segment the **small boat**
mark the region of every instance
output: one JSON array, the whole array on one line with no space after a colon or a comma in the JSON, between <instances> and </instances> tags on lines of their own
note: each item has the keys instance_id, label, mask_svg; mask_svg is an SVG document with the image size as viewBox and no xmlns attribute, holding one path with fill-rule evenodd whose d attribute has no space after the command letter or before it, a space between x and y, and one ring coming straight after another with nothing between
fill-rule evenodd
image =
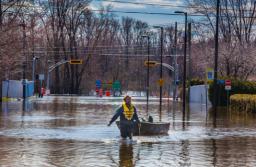
<instances>
[{"instance_id":1,"label":"small boat","mask_svg":"<svg viewBox=\"0 0 256 167\"><path fill-rule=\"evenodd\" d=\"M134 131L133 135L136 136L145 135L143 136L156 135L167 135L169 130L170 124L171 123L165 122L155 122L141 121L140 125L141 125L139 128L138 124L135 124ZM116 123L119 129L120 129L120 121L116 121Z\"/></svg>"}]
</instances>

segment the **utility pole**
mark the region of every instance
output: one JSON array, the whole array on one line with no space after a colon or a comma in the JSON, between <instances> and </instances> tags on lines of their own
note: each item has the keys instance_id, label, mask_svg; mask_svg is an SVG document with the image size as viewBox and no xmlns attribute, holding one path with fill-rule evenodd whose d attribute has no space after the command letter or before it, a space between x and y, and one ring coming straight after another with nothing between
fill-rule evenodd
<instances>
[{"instance_id":1,"label":"utility pole","mask_svg":"<svg viewBox=\"0 0 256 167\"><path fill-rule=\"evenodd\" d=\"M159 121L161 122L162 104L162 94L163 78L163 71L162 73L163 65L163 27L159 26L154 26L154 28L160 28L161 32L161 36L160 39L161 43L160 46L161 44L160 48L161 46L160 51L160 77L159 81L160 91L160 98L159 113Z\"/></svg>"},{"instance_id":2,"label":"utility pole","mask_svg":"<svg viewBox=\"0 0 256 167\"><path fill-rule=\"evenodd\" d=\"M190 84L191 80L192 68L191 63L192 65L191 60L192 60L191 57L191 41L192 37L191 28L191 23L188 23L188 50L189 62L188 67L189 71L188 76L188 103L190 100L190 86L191 82Z\"/></svg>"},{"instance_id":3,"label":"utility pole","mask_svg":"<svg viewBox=\"0 0 256 167\"><path fill-rule=\"evenodd\" d=\"M147 101L146 110L147 116L149 116L148 113L149 97L149 64L147 67L147 75L146 90ZM147 38L147 53L148 51L147 55L148 54L147 58L147 62L151 61L150 60L149 56L150 54L150 36L148 35L144 35L141 37L146 38Z\"/></svg>"},{"instance_id":4,"label":"utility pole","mask_svg":"<svg viewBox=\"0 0 256 167\"><path fill-rule=\"evenodd\" d=\"M147 107L146 108L147 114L148 116L148 112L149 98L149 66L147 66ZM148 52L147 60L149 63L150 59L149 57L150 53L150 38L148 34L147 38Z\"/></svg>"},{"instance_id":5,"label":"utility pole","mask_svg":"<svg viewBox=\"0 0 256 167\"><path fill-rule=\"evenodd\" d=\"M128 47L129 43L129 37L128 24L127 25L126 38L126 68L128 68L128 59L129 51Z\"/></svg>"},{"instance_id":6,"label":"utility pole","mask_svg":"<svg viewBox=\"0 0 256 167\"><path fill-rule=\"evenodd\" d=\"M0 0L0 31L2 28L2 15L3 17L2 11L3 13L2 8L2 0Z\"/></svg>"},{"instance_id":7,"label":"utility pole","mask_svg":"<svg viewBox=\"0 0 256 167\"><path fill-rule=\"evenodd\" d=\"M23 88L23 101L25 101L26 97L26 80L25 82L26 76L26 71L25 73L26 69L26 64L24 61L23 66L23 82L22 80Z\"/></svg>"},{"instance_id":8,"label":"utility pole","mask_svg":"<svg viewBox=\"0 0 256 167\"><path fill-rule=\"evenodd\" d=\"M23 88L23 104L22 108L23 106L23 111L27 110L26 109L26 79L25 81L26 77L26 64L27 63L23 62L23 78L22 82Z\"/></svg>"},{"instance_id":9,"label":"utility pole","mask_svg":"<svg viewBox=\"0 0 256 167\"><path fill-rule=\"evenodd\" d=\"M184 43L184 50L183 65L183 95L182 99L183 97L183 102L182 107L183 105L182 112L183 110L183 115L185 115L186 107L186 60L187 44L187 12L177 11L176 11L173 13L180 14L184 14L185 18L185 28Z\"/></svg>"},{"instance_id":10,"label":"utility pole","mask_svg":"<svg viewBox=\"0 0 256 167\"><path fill-rule=\"evenodd\" d=\"M177 22L175 22L175 29L174 44L174 49L175 51L174 55L175 53L174 62L174 84L173 97L173 101L177 100L176 99L177 85L176 80L177 82Z\"/></svg>"},{"instance_id":11,"label":"utility pole","mask_svg":"<svg viewBox=\"0 0 256 167\"><path fill-rule=\"evenodd\" d=\"M160 69L160 122L161 120L162 105L162 90L163 84L162 86L163 82L162 84L163 80L163 63L162 65L163 61L163 27L161 27L161 47L160 54L161 52L161 57L160 61L161 59L160 64L161 62Z\"/></svg>"},{"instance_id":12,"label":"utility pole","mask_svg":"<svg viewBox=\"0 0 256 167\"><path fill-rule=\"evenodd\" d=\"M23 30L23 55L25 59L26 66L27 66L28 62L28 58L26 52L25 54L26 48L26 31L25 18L24 17L26 16L23 15L23 20L22 24ZM27 70L27 69L26 67L25 69L25 74Z\"/></svg>"},{"instance_id":13,"label":"utility pole","mask_svg":"<svg viewBox=\"0 0 256 167\"><path fill-rule=\"evenodd\" d=\"M22 26L23 30L23 56L25 60L23 63L23 82L22 80L23 88L23 110L25 110L25 106L26 92L26 74L27 66L28 62L27 55L25 52L26 48L26 28L24 15L23 13L23 18L21 26Z\"/></svg>"},{"instance_id":14,"label":"utility pole","mask_svg":"<svg viewBox=\"0 0 256 167\"><path fill-rule=\"evenodd\" d=\"M216 24L215 41L215 49L214 66L214 82L213 89L214 87L213 92L214 99L213 103L214 115L215 119L217 115L217 108L218 102L217 104L218 99L217 95L218 89L217 83L218 73L218 46L219 30L219 12L220 4L220 0L217 0L216 11Z\"/></svg>"}]
</instances>

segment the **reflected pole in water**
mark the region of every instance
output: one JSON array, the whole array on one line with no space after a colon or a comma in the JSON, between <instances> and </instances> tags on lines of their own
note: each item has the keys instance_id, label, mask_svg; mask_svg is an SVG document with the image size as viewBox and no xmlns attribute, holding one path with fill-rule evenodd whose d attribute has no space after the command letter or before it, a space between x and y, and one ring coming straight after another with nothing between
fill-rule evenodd
<instances>
[{"instance_id":1,"label":"reflected pole in water","mask_svg":"<svg viewBox=\"0 0 256 167\"><path fill-rule=\"evenodd\" d=\"M181 142L181 151L180 155L181 159L181 163L180 161L181 166L189 166L191 165L190 158L190 154L189 154L190 152L189 147L190 145L188 140L184 140L182 141Z\"/></svg>"},{"instance_id":2,"label":"reflected pole in water","mask_svg":"<svg viewBox=\"0 0 256 167\"><path fill-rule=\"evenodd\" d=\"M212 139L212 143L213 157L213 166L216 166L217 160L217 156L216 158L217 154L216 153L217 149L216 144L216 140L214 139Z\"/></svg>"},{"instance_id":3,"label":"reflected pole in water","mask_svg":"<svg viewBox=\"0 0 256 167\"><path fill-rule=\"evenodd\" d=\"M182 127L184 131L186 128L186 127L185 120L186 122L185 117L185 113L182 113Z\"/></svg>"}]
</instances>

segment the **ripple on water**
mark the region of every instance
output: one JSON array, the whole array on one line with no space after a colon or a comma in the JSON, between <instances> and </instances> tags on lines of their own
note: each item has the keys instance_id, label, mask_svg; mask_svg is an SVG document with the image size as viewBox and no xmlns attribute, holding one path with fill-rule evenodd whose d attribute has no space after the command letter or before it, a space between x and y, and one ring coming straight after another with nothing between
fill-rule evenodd
<instances>
[{"instance_id":1,"label":"ripple on water","mask_svg":"<svg viewBox=\"0 0 256 167\"><path fill-rule=\"evenodd\" d=\"M9 137L21 138L36 139L49 139L68 140L72 140L94 142L101 142L106 144L116 142L119 140L119 130L115 126L107 127L104 125L89 125L91 126L70 127L48 128L25 128L2 130L0 133L1 135ZM189 141L197 141L215 139L220 139L228 137L252 137L256 136L256 132L251 129L232 129L234 130L228 129L209 129L201 127L192 127L184 131L182 130L170 130L169 135L165 136L134 136L134 140L138 143L145 143L176 142L188 140Z\"/></svg>"}]
</instances>

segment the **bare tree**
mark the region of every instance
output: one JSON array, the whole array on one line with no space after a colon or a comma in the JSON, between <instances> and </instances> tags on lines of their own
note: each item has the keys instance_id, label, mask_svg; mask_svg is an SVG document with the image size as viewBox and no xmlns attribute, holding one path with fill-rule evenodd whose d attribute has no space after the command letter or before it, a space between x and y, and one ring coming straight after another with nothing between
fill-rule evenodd
<instances>
[{"instance_id":1,"label":"bare tree","mask_svg":"<svg viewBox=\"0 0 256 167\"><path fill-rule=\"evenodd\" d=\"M221 55L220 60L221 74L232 77L246 79L248 74L244 75L244 71L252 72L254 68L253 63L255 62L255 58L251 57L250 54L245 53L245 50L251 50L254 44L255 36L255 32L252 31L254 26L255 18L255 11L256 7L254 1L248 0L221 0L220 21L220 30L221 38L219 42ZM212 1L190 0L188 6L193 7L193 11L204 15L206 19L200 20L197 24L201 26L204 31L211 30L206 33L205 38L211 39L215 31L214 27L215 23L215 17L216 1ZM209 50L214 46L208 46ZM245 66L244 67L244 63L250 63ZM247 61L250 60L250 62Z\"/></svg>"}]
</instances>

